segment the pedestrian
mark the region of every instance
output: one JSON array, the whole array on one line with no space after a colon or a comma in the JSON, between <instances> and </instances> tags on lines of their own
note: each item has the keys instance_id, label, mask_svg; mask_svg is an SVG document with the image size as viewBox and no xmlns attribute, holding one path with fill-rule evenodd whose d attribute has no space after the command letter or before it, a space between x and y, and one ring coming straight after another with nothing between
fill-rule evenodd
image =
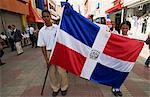
<instances>
[{"instance_id":1,"label":"pedestrian","mask_svg":"<svg viewBox=\"0 0 150 97\"><path fill-rule=\"evenodd\" d=\"M115 34L119 34L117 30L116 29L116 25L114 21L111 21L112 27L110 29L111 32Z\"/></svg>"},{"instance_id":2,"label":"pedestrian","mask_svg":"<svg viewBox=\"0 0 150 97\"><path fill-rule=\"evenodd\" d=\"M8 39L10 47L11 47L11 51L14 51L15 49L14 40L13 33L11 25L8 25L8 29L7 30L6 35Z\"/></svg>"},{"instance_id":3,"label":"pedestrian","mask_svg":"<svg viewBox=\"0 0 150 97\"><path fill-rule=\"evenodd\" d=\"M21 42L22 46L25 46L26 44L26 40L25 42L26 36L25 35L25 31L24 31L20 34L22 35L22 39Z\"/></svg>"},{"instance_id":4,"label":"pedestrian","mask_svg":"<svg viewBox=\"0 0 150 97\"><path fill-rule=\"evenodd\" d=\"M123 36L129 37L128 36L128 31L129 31L131 27L131 23L129 21L125 21L121 23L120 28ZM112 93L116 96L122 96L123 95L120 89L120 87L112 87Z\"/></svg>"},{"instance_id":5,"label":"pedestrian","mask_svg":"<svg viewBox=\"0 0 150 97\"><path fill-rule=\"evenodd\" d=\"M145 41L148 46L149 46L149 51L150 49L150 32L149 32L147 40ZM146 67L149 67L150 63L150 54L149 57L146 59L145 64Z\"/></svg>"},{"instance_id":6,"label":"pedestrian","mask_svg":"<svg viewBox=\"0 0 150 97\"><path fill-rule=\"evenodd\" d=\"M29 33L25 31L24 31L25 43L26 46L31 44L30 38L29 37Z\"/></svg>"},{"instance_id":7,"label":"pedestrian","mask_svg":"<svg viewBox=\"0 0 150 97\"><path fill-rule=\"evenodd\" d=\"M53 91L52 92L52 96L55 97L58 95L59 91L61 91L61 95L64 96L67 94L68 86L68 79L66 71L62 68L58 66L50 64L49 63L49 57L51 53L52 47L53 47L56 34L58 27L58 25L53 25L51 21L52 21L51 18L51 13L47 10L43 10L42 13L42 17L45 22L45 24L40 30L38 36L38 41L37 45L41 47L43 55L45 59L47 66L49 69L50 84ZM57 73L56 73L57 71L59 75L57 77ZM61 80L58 79L61 78Z\"/></svg>"},{"instance_id":8,"label":"pedestrian","mask_svg":"<svg viewBox=\"0 0 150 97\"><path fill-rule=\"evenodd\" d=\"M3 48L4 47L8 47L7 37L4 32L1 32L0 36L1 38L4 42Z\"/></svg>"},{"instance_id":9,"label":"pedestrian","mask_svg":"<svg viewBox=\"0 0 150 97\"><path fill-rule=\"evenodd\" d=\"M3 42L4 42L0 36L0 66L4 65L6 63L3 63L1 59L4 54L3 47Z\"/></svg>"},{"instance_id":10,"label":"pedestrian","mask_svg":"<svg viewBox=\"0 0 150 97\"><path fill-rule=\"evenodd\" d=\"M30 25L29 25L26 30L28 31L26 32L28 32L31 43L32 47L33 48L35 44L34 39L34 29L35 31L34 27L33 27Z\"/></svg>"},{"instance_id":11,"label":"pedestrian","mask_svg":"<svg viewBox=\"0 0 150 97\"><path fill-rule=\"evenodd\" d=\"M39 30L37 26L33 29L35 29L33 33L34 41L34 47L37 48L37 42Z\"/></svg>"},{"instance_id":12,"label":"pedestrian","mask_svg":"<svg viewBox=\"0 0 150 97\"><path fill-rule=\"evenodd\" d=\"M17 55L19 55L23 54L23 50L21 44L22 37L21 32L20 30L16 29L15 25L12 25L12 27L14 39L15 44L17 52Z\"/></svg>"}]
</instances>

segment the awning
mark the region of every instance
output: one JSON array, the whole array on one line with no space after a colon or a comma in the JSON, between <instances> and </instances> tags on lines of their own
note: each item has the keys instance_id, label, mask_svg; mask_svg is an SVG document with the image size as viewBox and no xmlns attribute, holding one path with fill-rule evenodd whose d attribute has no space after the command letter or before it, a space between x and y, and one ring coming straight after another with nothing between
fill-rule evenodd
<instances>
[{"instance_id":1,"label":"awning","mask_svg":"<svg viewBox=\"0 0 150 97\"><path fill-rule=\"evenodd\" d=\"M150 3L150 0L142 0L141 2L141 0L138 2L126 5L124 5L128 7L126 8L134 8L140 5L142 5Z\"/></svg>"},{"instance_id":2,"label":"awning","mask_svg":"<svg viewBox=\"0 0 150 97\"><path fill-rule=\"evenodd\" d=\"M118 4L115 6L105 11L107 13L115 12L121 10L122 8L122 4L118 3L120 4Z\"/></svg>"},{"instance_id":3,"label":"awning","mask_svg":"<svg viewBox=\"0 0 150 97\"><path fill-rule=\"evenodd\" d=\"M28 23L37 22L44 23L43 19L42 19L35 9L32 7L31 2L30 0L29 5L29 15L27 15L27 19Z\"/></svg>"}]
</instances>

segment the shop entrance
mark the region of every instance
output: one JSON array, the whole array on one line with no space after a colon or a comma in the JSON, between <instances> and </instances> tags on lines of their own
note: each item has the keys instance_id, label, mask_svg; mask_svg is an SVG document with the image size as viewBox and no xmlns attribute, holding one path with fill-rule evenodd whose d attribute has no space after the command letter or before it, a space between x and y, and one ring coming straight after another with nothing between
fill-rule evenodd
<instances>
[{"instance_id":1,"label":"shop entrance","mask_svg":"<svg viewBox=\"0 0 150 97\"><path fill-rule=\"evenodd\" d=\"M116 14L115 15L115 21L116 25L116 29L120 34L120 29L121 17L121 12L120 12Z\"/></svg>"}]
</instances>

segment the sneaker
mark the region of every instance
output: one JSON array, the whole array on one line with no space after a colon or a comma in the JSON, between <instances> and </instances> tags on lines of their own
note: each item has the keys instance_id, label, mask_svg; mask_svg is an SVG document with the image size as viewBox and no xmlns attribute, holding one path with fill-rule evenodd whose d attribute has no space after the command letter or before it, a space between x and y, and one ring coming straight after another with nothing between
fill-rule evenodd
<instances>
[{"instance_id":1,"label":"sneaker","mask_svg":"<svg viewBox=\"0 0 150 97\"><path fill-rule=\"evenodd\" d=\"M52 95L52 97L56 97L58 95L59 91L55 92L53 90Z\"/></svg>"},{"instance_id":2,"label":"sneaker","mask_svg":"<svg viewBox=\"0 0 150 97\"><path fill-rule=\"evenodd\" d=\"M0 66L4 65L6 63L0 63Z\"/></svg>"},{"instance_id":3,"label":"sneaker","mask_svg":"<svg viewBox=\"0 0 150 97\"><path fill-rule=\"evenodd\" d=\"M114 96L122 96L123 95L121 91L119 90L120 91L116 91L113 87L112 90L111 90Z\"/></svg>"},{"instance_id":4,"label":"sneaker","mask_svg":"<svg viewBox=\"0 0 150 97\"><path fill-rule=\"evenodd\" d=\"M150 66L145 64L145 66L149 68Z\"/></svg>"},{"instance_id":5,"label":"sneaker","mask_svg":"<svg viewBox=\"0 0 150 97\"><path fill-rule=\"evenodd\" d=\"M123 95L121 91L117 91L117 95L120 96L122 96Z\"/></svg>"},{"instance_id":6,"label":"sneaker","mask_svg":"<svg viewBox=\"0 0 150 97\"><path fill-rule=\"evenodd\" d=\"M67 94L67 89L63 91L61 91L61 95L64 96L68 95Z\"/></svg>"},{"instance_id":7,"label":"sneaker","mask_svg":"<svg viewBox=\"0 0 150 97\"><path fill-rule=\"evenodd\" d=\"M24 52L20 53L16 55L18 56L24 53Z\"/></svg>"},{"instance_id":8,"label":"sneaker","mask_svg":"<svg viewBox=\"0 0 150 97\"><path fill-rule=\"evenodd\" d=\"M114 96L118 96L117 91L113 91L112 89L112 92Z\"/></svg>"}]
</instances>

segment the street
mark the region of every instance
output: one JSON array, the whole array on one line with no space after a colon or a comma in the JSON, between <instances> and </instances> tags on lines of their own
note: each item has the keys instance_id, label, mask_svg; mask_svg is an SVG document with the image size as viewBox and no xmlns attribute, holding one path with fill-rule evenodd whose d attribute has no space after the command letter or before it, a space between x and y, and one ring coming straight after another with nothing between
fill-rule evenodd
<instances>
[{"instance_id":1,"label":"street","mask_svg":"<svg viewBox=\"0 0 150 97\"><path fill-rule=\"evenodd\" d=\"M18 56L17 57L16 52L11 52L10 49L6 48L5 51L4 57L2 59L6 64L2 66L0 66L0 97L51 97L51 93L52 91L49 84L49 78L48 76L43 96L40 95L46 71L46 66L40 48L32 48L29 46L27 46L22 49L24 49L24 53L22 55ZM136 62L136 63L132 71L128 76L121 88L123 95L123 97L150 97L150 68L148 68L144 66L145 58L140 56ZM99 84L97 84L81 78L79 78L69 73L68 72L69 80L69 88L68 93L65 97L114 97L112 93L111 92L111 87ZM61 97L61 94L59 93L58 97Z\"/></svg>"}]
</instances>

